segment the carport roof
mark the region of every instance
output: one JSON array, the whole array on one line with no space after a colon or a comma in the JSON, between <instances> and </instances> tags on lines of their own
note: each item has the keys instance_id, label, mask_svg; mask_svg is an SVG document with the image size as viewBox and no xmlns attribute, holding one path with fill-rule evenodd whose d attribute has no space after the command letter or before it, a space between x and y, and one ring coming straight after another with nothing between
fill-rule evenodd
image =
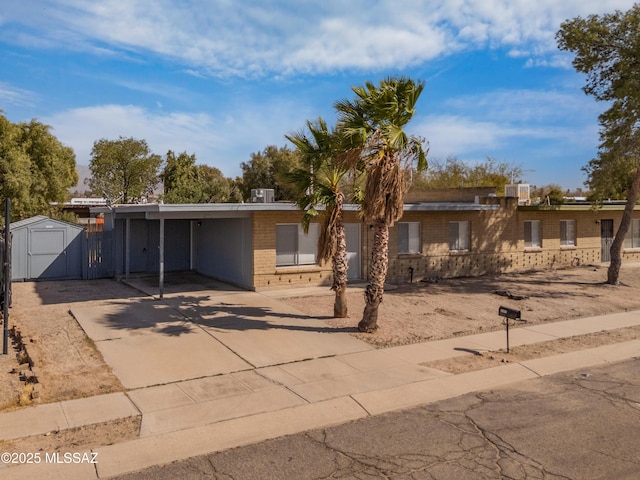
<instances>
[{"instance_id":1,"label":"carport roof","mask_svg":"<svg viewBox=\"0 0 640 480\"><path fill-rule=\"evenodd\" d=\"M298 211L299 209L295 204L287 202L276 202L274 203L219 203L197 204L151 204L119 205L112 207L99 207L91 208L91 213L106 213L113 211L116 216L143 215L148 219L169 218L239 217L248 217L251 212L272 211ZM484 204L465 202L423 202L412 204L405 204L404 211L492 211L499 210L500 206L496 204ZM344 211L357 211L360 207L355 204L344 204Z\"/></svg>"},{"instance_id":2,"label":"carport roof","mask_svg":"<svg viewBox=\"0 0 640 480\"><path fill-rule=\"evenodd\" d=\"M252 212L261 211L294 211L298 209L293 203L286 203L266 203L262 204L250 203L223 203L189 204L152 204L118 205L111 207L98 207L90 209L91 213L106 213L113 211L116 217L142 217L153 220L161 218L170 219L230 218L248 218Z\"/></svg>"}]
</instances>

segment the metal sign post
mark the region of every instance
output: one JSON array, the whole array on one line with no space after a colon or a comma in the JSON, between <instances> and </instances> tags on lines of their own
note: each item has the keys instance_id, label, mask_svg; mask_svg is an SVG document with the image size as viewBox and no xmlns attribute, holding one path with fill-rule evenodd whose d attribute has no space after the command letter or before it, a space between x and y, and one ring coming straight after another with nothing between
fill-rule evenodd
<instances>
[{"instance_id":1,"label":"metal sign post","mask_svg":"<svg viewBox=\"0 0 640 480\"><path fill-rule=\"evenodd\" d=\"M502 306L500 306L498 314L505 318L506 328L506 337L507 345L506 350L508 354L510 350L509 343L509 320L511 319L521 321L525 321L521 319L521 311Z\"/></svg>"}]
</instances>

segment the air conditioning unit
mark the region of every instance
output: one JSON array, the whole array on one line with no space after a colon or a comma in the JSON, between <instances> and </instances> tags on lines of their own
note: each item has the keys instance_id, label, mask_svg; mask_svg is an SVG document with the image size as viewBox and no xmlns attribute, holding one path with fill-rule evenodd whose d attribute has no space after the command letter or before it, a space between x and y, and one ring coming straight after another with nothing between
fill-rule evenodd
<instances>
[{"instance_id":1,"label":"air conditioning unit","mask_svg":"<svg viewBox=\"0 0 640 480\"><path fill-rule=\"evenodd\" d=\"M530 184L510 184L505 186L505 197L514 197L518 198L518 205L530 205L531 202L530 197Z\"/></svg>"},{"instance_id":2,"label":"air conditioning unit","mask_svg":"<svg viewBox=\"0 0 640 480\"><path fill-rule=\"evenodd\" d=\"M273 203L275 195L274 189L251 189L251 203Z\"/></svg>"}]
</instances>

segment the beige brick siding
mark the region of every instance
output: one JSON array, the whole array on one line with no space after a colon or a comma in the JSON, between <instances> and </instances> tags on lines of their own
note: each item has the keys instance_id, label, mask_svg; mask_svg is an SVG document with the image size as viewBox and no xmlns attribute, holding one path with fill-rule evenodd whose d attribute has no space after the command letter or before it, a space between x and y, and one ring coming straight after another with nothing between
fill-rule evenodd
<instances>
[{"instance_id":1,"label":"beige brick siding","mask_svg":"<svg viewBox=\"0 0 640 480\"><path fill-rule=\"evenodd\" d=\"M421 254L398 254L398 238L397 225L390 229L388 282L393 283L405 283L411 280L410 266L413 270L413 282L431 278L448 278L558 268L574 265L599 264L601 260L600 219L614 219L614 235L622 217L622 207L616 210L539 210L516 207L515 203L504 199L490 199L491 203L500 203L500 211L406 211L401 222L421 222ZM254 288L260 289L315 285L331 285L331 265L291 267L276 267L276 223L301 223L301 212L253 212L254 252ZM469 221L471 226L471 249L467 252L449 252L449 225L450 221ZM361 268L363 281L367 278L368 255L373 237L370 227L361 222L356 212L345 212L345 223L361 223ZM541 249L524 249L524 220L541 220ZM560 220L575 220L576 247L560 247ZM624 251L623 262L640 261L640 249ZM640 218L640 211L636 211L633 218Z\"/></svg>"},{"instance_id":2,"label":"beige brick siding","mask_svg":"<svg viewBox=\"0 0 640 480\"><path fill-rule=\"evenodd\" d=\"M290 286L319 285L330 285L331 279L331 265L317 266L283 267L276 267L276 224L300 224L302 220L302 213L295 211L283 211L281 212L254 212L252 221L254 236L254 244L253 259L254 263L253 284L256 290L271 288L280 288Z\"/></svg>"},{"instance_id":3,"label":"beige brick siding","mask_svg":"<svg viewBox=\"0 0 640 480\"><path fill-rule=\"evenodd\" d=\"M432 278L445 278L537 270L601 263L601 248L600 225L595 220L614 219L614 235L622 215L622 211L511 211L503 209L498 212L408 212L401 221L422 221L422 255L397 255L397 232L394 227L391 232L388 281L392 283L404 283L410 281L411 275L409 267L413 267L413 281ZM448 223L457 220L467 220L471 222L471 250L467 252L450 252L448 246ZM541 220L541 249L524 249L524 220ZM576 247L560 247L560 220L575 220ZM624 250L623 262L640 261L640 249ZM640 212L636 212L634 218L640 218Z\"/></svg>"}]
</instances>

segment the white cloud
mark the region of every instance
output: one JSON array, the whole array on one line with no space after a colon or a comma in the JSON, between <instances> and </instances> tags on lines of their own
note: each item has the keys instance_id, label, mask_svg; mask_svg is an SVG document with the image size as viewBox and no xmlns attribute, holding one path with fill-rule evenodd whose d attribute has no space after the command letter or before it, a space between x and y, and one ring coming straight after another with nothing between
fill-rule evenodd
<instances>
[{"instance_id":1,"label":"white cloud","mask_svg":"<svg viewBox=\"0 0 640 480\"><path fill-rule=\"evenodd\" d=\"M514 125L476 120L467 117L446 115L428 116L413 129L429 141L432 155L441 156L461 154L478 151L486 151L486 155L490 155L492 151L505 149L511 141L525 139L537 141L542 140L561 140L572 143L576 141L576 134L582 131L582 127L578 129L549 126ZM589 137L593 138L593 131Z\"/></svg>"},{"instance_id":2,"label":"white cloud","mask_svg":"<svg viewBox=\"0 0 640 480\"><path fill-rule=\"evenodd\" d=\"M74 109L58 113L41 121L53 127L53 132L60 141L74 149L77 163L81 165L89 165L93 143L100 138L115 139L121 136L146 140L152 151L163 156L169 151L195 153L198 163L204 163L217 167L227 176L240 175L240 162L250 160L250 154L262 150L268 145L285 146L284 132L292 131L300 125L308 113L304 108L292 103L275 102L271 108L257 112L251 109L240 109L237 115L224 114L217 118L205 113L153 112L137 106L127 105L103 105Z\"/></svg>"},{"instance_id":3,"label":"white cloud","mask_svg":"<svg viewBox=\"0 0 640 480\"><path fill-rule=\"evenodd\" d=\"M349 69L400 68L422 62L463 49L504 48L513 55L531 58L529 65L548 66L567 66L556 58L555 34L563 20L577 16L630 8L635 0L565 0L561 2L554 0L404 0L375 2L332 0L312 5L294 0L270 0L233 2L229 0L187 0L177 3L171 0L104 0L100 2L88 2L84 0L33 0L28 2L9 2L3 13L3 31L0 35L6 40L35 46L90 50L94 53L132 55L153 53L176 60L191 71L219 75L261 76L267 74L321 72Z\"/></svg>"},{"instance_id":4,"label":"white cloud","mask_svg":"<svg viewBox=\"0 0 640 480\"><path fill-rule=\"evenodd\" d=\"M413 127L412 130L423 136L428 140L430 148L430 155L443 158L449 155L462 155L480 150L489 152L497 148L502 140L509 135L510 130L491 122L475 121L469 118L449 115L427 116L423 121Z\"/></svg>"},{"instance_id":5,"label":"white cloud","mask_svg":"<svg viewBox=\"0 0 640 480\"><path fill-rule=\"evenodd\" d=\"M411 130L429 140L432 155L443 157L450 155L462 155L490 156L496 151L504 151L516 144L547 144L558 153L572 149L595 148L598 140L597 122L598 106L593 102L588 102L580 93L570 94L552 91L518 90L511 91L499 90L481 95L456 97L446 103L448 115L433 115L417 118Z\"/></svg>"},{"instance_id":6,"label":"white cloud","mask_svg":"<svg viewBox=\"0 0 640 480\"><path fill-rule=\"evenodd\" d=\"M447 108L454 111L463 112L467 115L479 116L501 123L508 122L512 123L551 124L566 123L567 118L571 118L573 123L577 117L584 122L592 123L596 122L601 106L578 90L567 93L558 91L517 89L519 90L498 90L479 95L468 95L451 98L445 104Z\"/></svg>"},{"instance_id":7,"label":"white cloud","mask_svg":"<svg viewBox=\"0 0 640 480\"><path fill-rule=\"evenodd\" d=\"M558 183L567 188L582 186L583 176L579 167L586 164L594 156L597 145L597 128L592 125L555 127L547 125L534 126L492 122L470 117L449 115L434 115L425 118L414 126L413 131L427 139L430 145L429 158L442 160L452 155L469 164L483 161L489 157L521 167L525 173L526 181L539 185Z\"/></svg>"},{"instance_id":8,"label":"white cloud","mask_svg":"<svg viewBox=\"0 0 640 480\"><path fill-rule=\"evenodd\" d=\"M205 114L190 115L177 113L173 114L154 114L140 107L128 105L102 105L93 107L79 108L62 112L42 120L53 127L55 135L64 143L74 148L78 163L88 165L93 142L101 138L115 139L121 136L145 139L155 153L164 154L169 149L181 151L185 149L192 151L193 147L172 143L172 139L179 138L184 144L197 145L204 149L221 140L215 138L211 132L213 120Z\"/></svg>"},{"instance_id":9,"label":"white cloud","mask_svg":"<svg viewBox=\"0 0 640 480\"><path fill-rule=\"evenodd\" d=\"M19 106L33 106L38 96L33 92L15 87L9 84L0 81L0 103Z\"/></svg>"}]
</instances>

